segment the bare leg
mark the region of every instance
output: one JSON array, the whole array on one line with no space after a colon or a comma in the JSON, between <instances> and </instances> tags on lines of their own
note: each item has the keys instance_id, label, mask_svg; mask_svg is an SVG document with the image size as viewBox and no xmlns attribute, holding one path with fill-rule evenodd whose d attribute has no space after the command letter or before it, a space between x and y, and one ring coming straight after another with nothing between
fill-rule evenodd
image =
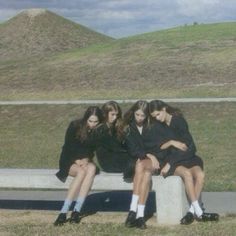
<instances>
[{"instance_id":1,"label":"bare leg","mask_svg":"<svg viewBox=\"0 0 236 236\"><path fill-rule=\"evenodd\" d=\"M197 200L197 197L195 191L194 184L194 180L192 174L189 169L186 168L182 166L178 166L175 171L174 174L174 175L179 176L183 179L185 185L185 189L188 197L191 202L193 202Z\"/></svg>"},{"instance_id":2,"label":"bare leg","mask_svg":"<svg viewBox=\"0 0 236 236\"><path fill-rule=\"evenodd\" d=\"M86 168L86 174L82 182L82 184L79 192L79 196L81 197L85 197L87 196L89 191L90 191L91 187L92 186L96 171L96 166L92 163L88 163L87 167Z\"/></svg>"},{"instance_id":3,"label":"bare leg","mask_svg":"<svg viewBox=\"0 0 236 236\"><path fill-rule=\"evenodd\" d=\"M204 179L205 175L202 169L198 166L195 166L189 169L192 174L192 175L194 179L194 186L196 197L199 200L201 192L202 192L202 190L204 183Z\"/></svg>"},{"instance_id":4,"label":"bare leg","mask_svg":"<svg viewBox=\"0 0 236 236\"><path fill-rule=\"evenodd\" d=\"M137 161L135 167L135 173L133 183L133 194L138 195L139 195L140 191L140 187L144 174L144 167L142 161L138 160Z\"/></svg>"},{"instance_id":5,"label":"bare leg","mask_svg":"<svg viewBox=\"0 0 236 236\"><path fill-rule=\"evenodd\" d=\"M149 193L151 180L152 172L152 163L150 159L146 159L142 161L142 163L144 168L144 172L142 180L140 184L139 195L139 204L144 205L146 204L146 201Z\"/></svg>"},{"instance_id":6,"label":"bare leg","mask_svg":"<svg viewBox=\"0 0 236 236\"><path fill-rule=\"evenodd\" d=\"M75 178L72 181L68 190L66 199L73 201L73 200L80 190L81 185L85 177L86 173L86 171L81 167L76 164L73 164L70 169L69 174L71 176Z\"/></svg>"}]
</instances>

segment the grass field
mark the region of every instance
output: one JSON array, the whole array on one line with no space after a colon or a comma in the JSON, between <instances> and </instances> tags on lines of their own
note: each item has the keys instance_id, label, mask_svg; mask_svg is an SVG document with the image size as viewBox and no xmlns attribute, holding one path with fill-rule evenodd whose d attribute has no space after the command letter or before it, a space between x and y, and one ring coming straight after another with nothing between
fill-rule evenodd
<instances>
[{"instance_id":1,"label":"grass field","mask_svg":"<svg viewBox=\"0 0 236 236\"><path fill-rule=\"evenodd\" d=\"M124 221L127 213L99 213L83 218L81 223L78 225L70 225L69 223L62 227L55 227L52 225L58 213L45 211L29 211L21 210L23 211L1 210L0 229L0 236L32 236L30 235L51 236L68 235L75 236L88 236L92 235L101 236L136 236L140 235L145 236L161 235L172 236L193 236L197 235L206 236L234 236L236 229L236 219L235 215L221 217L220 221L216 223L204 223L194 222L192 225L186 226L177 225L173 226L161 226L156 224L155 217L153 217L146 222L148 227L145 231L137 229L124 227Z\"/></svg>"},{"instance_id":2,"label":"grass field","mask_svg":"<svg viewBox=\"0 0 236 236\"><path fill-rule=\"evenodd\" d=\"M65 131L70 121L74 119L85 110L87 106L79 105L27 105L25 106L0 106L0 111L1 117L0 124L1 128L0 139L0 157L1 155L0 164L1 168L58 168L58 161L62 145L63 145ZM235 152L236 128L236 103L187 103L185 104L175 104L182 109L189 123L190 129L195 139L196 144L198 148L198 153L204 160L206 176L205 191L236 191L236 174L235 170L236 166ZM124 112L129 104L122 105Z\"/></svg>"}]
</instances>

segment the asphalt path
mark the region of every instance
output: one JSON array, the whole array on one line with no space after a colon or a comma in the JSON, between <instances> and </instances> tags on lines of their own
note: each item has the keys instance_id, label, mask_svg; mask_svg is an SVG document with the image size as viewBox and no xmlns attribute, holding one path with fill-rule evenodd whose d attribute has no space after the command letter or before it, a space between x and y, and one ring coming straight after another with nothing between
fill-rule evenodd
<instances>
[{"instance_id":1,"label":"asphalt path","mask_svg":"<svg viewBox=\"0 0 236 236\"><path fill-rule=\"evenodd\" d=\"M51 105L55 105L76 104L102 104L108 101L113 100L118 102L119 103L131 103L135 102L140 99L111 99L107 100L101 99L103 100L25 100L5 101L0 101L0 105ZM236 97L225 97L219 98L214 97L210 98L160 98L158 99L162 100L166 102L185 103L196 103L223 102L236 102ZM155 100L153 99L145 99L148 101Z\"/></svg>"}]
</instances>

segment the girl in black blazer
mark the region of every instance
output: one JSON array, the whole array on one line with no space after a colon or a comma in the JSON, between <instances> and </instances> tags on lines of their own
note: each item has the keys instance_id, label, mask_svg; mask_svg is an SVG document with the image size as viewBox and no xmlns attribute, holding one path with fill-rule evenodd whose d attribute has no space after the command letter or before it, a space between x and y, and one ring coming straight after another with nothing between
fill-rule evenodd
<instances>
[{"instance_id":1,"label":"girl in black blazer","mask_svg":"<svg viewBox=\"0 0 236 236\"><path fill-rule=\"evenodd\" d=\"M181 220L181 224L189 224L193 222L195 216L197 220L205 221L214 220L218 220L219 217L218 214L212 213L204 213L199 203L199 199L201 194L204 182L203 162L201 158L196 155L196 147L193 138L189 131L187 122L181 113L179 109L174 108L162 101L158 100L154 100L150 102L149 107L150 115L157 121L162 122L165 132L156 135L165 136L166 142L160 143L160 149L165 150L165 164L161 171L161 174L166 176L171 175L176 175L181 177L184 182L187 195L191 204L189 210L185 216Z\"/></svg>"},{"instance_id":2,"label":"girl in black blazer","mask_svg":"<svg viewBox=\"0 0 236 236\"><path fill-rule=\"evenodd\" d=\"M101 109L103 113L104 118L104 122L99 125L98 126L95 131L96 147L96 152L98 163L102 170L106 172L119 173L117 172L124 173L128 178L127 173L129 172L129 168L131 159L131 157L128 153L123 144L122 137L121 127L122 119L122 111L118 103L114 101L110 101L102 105Z\"/></svg>"},{"instance_id":3,"label":"girl in black blazer","mask_svg":"<svg viewBox=\"0 0 236 236\"><path fill-rule=\"evenodd\" d=\"M135 160L135 169L133 181L133 192L130 207L129 213L126 219L125 223L126 227L135 227L143 229L147 228L146 227L144 216L144 211L147 198L149 193L152 174L159 169L159 163L157 158L154 154L156 152L151 151L151 147L150 142L152 139L152 135L153 129L149 126L148 111L148 101L137 101L126 113L124 117L125 143L130 154Z\"/></svg>"},{"instance_id":4,"label":"girl in black blazer","mask_svg":"<svg viewBox=\"0 0 236 236\"><path fill-rule=\"evenodd\" d=\"M76 195L78 196L76 202L74 209L72 212L70 220L71 223L79 223L81 219L80 211L93 182L96 171L96 167L92 160L94 154L95 148L95 144L93 138L93 131L96 126L101 122L103 118L102 113L99 107L95 106L91 106L86 110L82 119L76 120L71 122L66 132L65 140L60 157L59 164L59 170L56 175L60 181L65 182L69 174L74 178L68 190L68 192L60 213L54 223L55 226L62 225L67 221L67 213L69 210L73 200Z\"/></svg>"}]
</instances>

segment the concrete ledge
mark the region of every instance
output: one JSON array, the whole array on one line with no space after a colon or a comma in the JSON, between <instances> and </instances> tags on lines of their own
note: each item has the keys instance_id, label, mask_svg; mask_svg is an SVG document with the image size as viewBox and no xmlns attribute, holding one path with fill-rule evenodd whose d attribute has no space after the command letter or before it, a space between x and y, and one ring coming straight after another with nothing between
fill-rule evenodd
<instances>
[{"instance_id":1,"label":"concrete ledge","mask_svg":"<svg viewBox=\"0 0 236 236\"><path fill-rule=\"evenodd\" d=\"M152 191L154 191L156 195L157 217L157 222L160 224L179 224L180 220L187 211L188 205L184 188L183 183L180 177L174 176L169 177L165 179L160 176L153 176L152 181L153 182ZM64 190L68 188L72 179L71 177L68 178L65 184L58 180L55 174L57 171L57 169L0 169L0 188L15 189L51 189L49 190L63 189ZM132 190L133 184L124 182L122 174L101 172L100 174L96 176L91 190L105 191L106 190L114 191L112 190Z\"/></svg>"}]
</instances>

